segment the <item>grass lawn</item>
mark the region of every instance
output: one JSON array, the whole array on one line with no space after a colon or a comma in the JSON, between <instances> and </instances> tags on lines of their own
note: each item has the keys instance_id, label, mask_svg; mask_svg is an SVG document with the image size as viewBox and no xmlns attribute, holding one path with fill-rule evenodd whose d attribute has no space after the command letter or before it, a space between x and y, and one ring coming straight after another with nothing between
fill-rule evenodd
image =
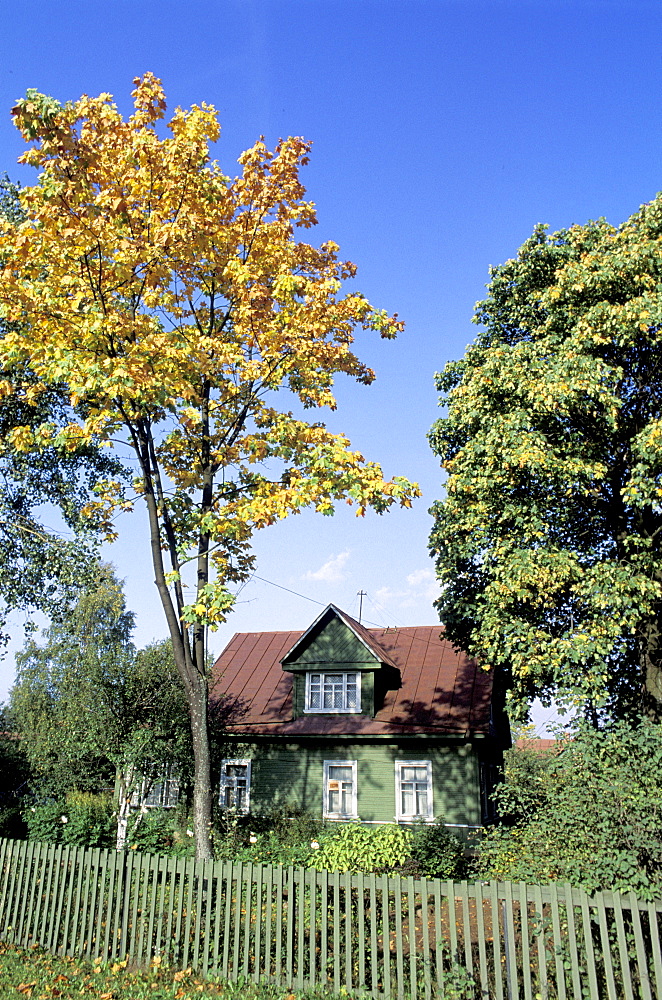
<instances>
[{"instance_id":1,"label":"grass lawn","mask_svg":"<svg viewBox=\"0 0 662 1000\"><path fill-rule=\"evenodd\" d=\"M213 980L203 980L193 975L190 970L179 971L162 967L156 962L147 969L129 969L125 962L103 963L56 957L40 949L23 950L12 945L0 944L0 997L4 1000L20 1000L28 997L34 1000L50 1000L54 998L69 1000L92 997L102 1000L202 1000L224 996L230 1000L296 1000L303 995L270 985L236 984L221 984Z\"/></svg>"}]
</instances>

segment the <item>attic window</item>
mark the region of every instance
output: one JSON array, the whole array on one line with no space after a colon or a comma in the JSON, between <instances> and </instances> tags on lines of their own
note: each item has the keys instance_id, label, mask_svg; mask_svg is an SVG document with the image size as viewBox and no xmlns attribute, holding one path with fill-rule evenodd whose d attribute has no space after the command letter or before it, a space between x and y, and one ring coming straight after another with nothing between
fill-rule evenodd
<instances>
[{"instance_id":1,"label":"attic window","mask_svg":"<svg viewBox=\"0 0 662 1000\"><path fill-rule=\"evenodd\" d=\"M305 711L312 713L360 713L360 681L358 672L311 672L306 675L306 688Z\"/></svg>"}]
</instances>

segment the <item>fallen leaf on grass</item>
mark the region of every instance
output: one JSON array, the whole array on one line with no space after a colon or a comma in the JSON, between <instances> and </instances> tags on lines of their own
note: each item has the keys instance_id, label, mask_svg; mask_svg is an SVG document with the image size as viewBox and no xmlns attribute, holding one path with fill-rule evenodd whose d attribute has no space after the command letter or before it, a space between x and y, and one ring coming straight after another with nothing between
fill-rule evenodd
<instances>
[{"instance_id":1,"label":"fallen leaf on grass","mask_svg":"<svg viewBox=\"0 0 662 1000\"><path fill-rule=\"evenodd\" d=\"M32 995L32 990L36 985L36 981L29 983L20 983L17 988L18 992L27 995L28 997Z\"/></svg>"}]
</instances>

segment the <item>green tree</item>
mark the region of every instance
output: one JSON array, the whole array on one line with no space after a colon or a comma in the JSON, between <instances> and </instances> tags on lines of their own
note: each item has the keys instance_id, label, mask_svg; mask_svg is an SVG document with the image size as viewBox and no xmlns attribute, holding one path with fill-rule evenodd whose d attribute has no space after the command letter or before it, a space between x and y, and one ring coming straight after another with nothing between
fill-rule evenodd
<instances>
[{"instance_id":1,"label":"green tree","mask_svg":"<svg viewBox=\"0 0 662 1000\"><path fill-rule=\"evenodd\" d=\"M131 798L138 788L145 793L163 765L175 764L185 779L190 768L191 748L185 696L174 663L171 644L166 641L137 652L131 641L134 615L126 609L122 589L109 567L98 567L97 580L83 591L72 614L50 626L42 646L30 638L17 658L17 681L11 692L11 711L25 753L38 781L40 795L60 798L68 791L95 791L118 780L118 847L122 847L126 838Z\"/></svg>"},{"instance_id":2,"label":"green tree","mask_svg":"<svg viewBox=\"0 0 662 1000\"><path fill-rule=\"evenodd\" d=\"M477 306L475 321L484 327L461 361L449 363L436 380L448 413L434 425L429 440L448 474L446 498L433 506L435 522L431 542L443 588L438 607L449 637L490 666L504 671L512 687L512 703L524 710L533 696L581 707L597 721L602 715L662 717L662 296L662 197L658 197L616 228L601 220L549 235L541 225L513 259L492 270L488 298Z\"/></svg>"},{"instance_id":3,"label":"green tree","mask_svg":"<svg viewBox=\"0 0 662 1000\"><path fill-rule=\"evenodd\" d=\"M662 726L644 718L634 725L621 721L602 731L582 722L564 741L559 753L540 753L535 750L514 748L506 752L505 781L495 792L499 811L508 821L486 833L482 841L478 877L539 882L566 881L590 891L612 888L623 892L632 890L646 898L658 898L662 889Z\"/></svg>"},{"instance_id":4,"label":"green tree","mask_svg":"<svg viewBox=\"0 0 662 1000\"><path fill-rule=\"evenodd\" d=\"M17 734L11 714L5 706L0 706L0 837L22 837L25 829L21 816L21 800L30 780L31 773L28 761Z\"/></svg>"},{"instance_id":5,"label":"green tree","mask_svg":"<svg viewBox=\"0 0 662 1000\"><path fill-rule=\"evenodd\" d=\"M317 221L299 176L311 146L298 136L281 141L271 152L261 140L240 156L241 175L229 180L209 153L220 132L214 108L206 104L176 111L163 129L166 102L161 82L149 73L135 81L133 114L125 121L107 93L65 105L32 90L14 108L15 120L29 146L21 161L40 170L39 183L20 192L27 220L18 227L0 225L0 312L9 324L27 321L34 335L27 339L18 328L0 342L0 360L14 357L32 366L45 386L64 386L74 414L67 429L16 427L8 439L11 448L31 454L46 442L122 441L134 463L135 491L128 494L114 478L100 483L98 503L87 508L114 532L115 514L135 502L146 506L152 569L188 702L195 762L194 821L198 857L211 856L211 801L206 632L224 620L234 601L226 586L248 577L252 563L250 544L253 532L308 507L328 516L339 501L382 513L395 502L409 507L418 487L399 476L386 480L379 465L351 450L349 439L303 417L324 407L335 408L334 379L342 373L368 385L375 375L351 349L357 326L393 338L404 324L372 306L360 292L343 293L344 281L355 276L355 265L338 257L338 246L329 240L316 248L297 237Z\"/></svg>"},{"instance_id":6,"label":"green tree","mask_svg":"<svg viewBox=\"0 0 662 1000\"><path fill-rule=\"evenodd\" d=\"M98 480L120 472L119 464L107 453L101 453L93 442L81 442L70 449L56 447L51 441L29 456L6 445L16 427L30 427L34 433L41 427L62 428L69 423L71 412L67 395L59 385L44 386L24 360L0 368L0 565L0 638L8 611L38 609L51 615L62 614L76 597L81 581L93 566L93 522L81 516L81 510L93 495L93 490ZM17 188L6 177L0 180L0 217L16 227L23 219ZM50 519L55 520L54 510L63 518L63 532L47 529L44 524L44 508L51 508ZM0 341L16 326L0 319Z\"/></svg>"}]
</instances>

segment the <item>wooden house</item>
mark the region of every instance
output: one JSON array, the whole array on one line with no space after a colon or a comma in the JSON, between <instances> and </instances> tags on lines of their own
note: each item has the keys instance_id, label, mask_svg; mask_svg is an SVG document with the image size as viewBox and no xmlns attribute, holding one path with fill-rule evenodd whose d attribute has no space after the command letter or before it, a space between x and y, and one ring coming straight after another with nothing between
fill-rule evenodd
<instances>
[{"instance_id":1,"label":"wooden house","mask_svg":"<svg viewBox=\"0 0 662 1000\"><path fill-rule=\"evenodd\" d=\"M214 665L210 696L224 717L229 749L221 765L220 800L222 806L259 814L275 806L296 807L332 820L359 820L367 824L442 820L449 826L468 833L492 818L490 793L502 761L502 750L510 745L508 724L491 675L446 640L440 626L377 629L365 627L331 604L305 632L237 633Z\"/></svg>"}]
</instances>

